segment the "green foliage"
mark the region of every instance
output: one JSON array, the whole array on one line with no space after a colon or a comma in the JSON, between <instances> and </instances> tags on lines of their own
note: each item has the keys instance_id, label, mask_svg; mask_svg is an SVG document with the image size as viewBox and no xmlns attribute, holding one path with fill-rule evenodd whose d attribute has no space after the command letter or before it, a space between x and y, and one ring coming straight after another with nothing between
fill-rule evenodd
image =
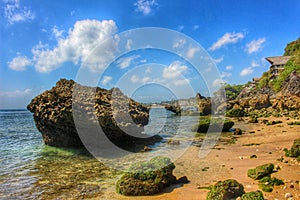
<instances>
[{"instance_id":1,"label":"green foliage","mask_svg":"<svg viewBox=\"0 0 300 200\"><path fill-rule=\"evenodd\" d=\"M282 123L282 121L280 120L275 120L277 121L272 120L274 121L263 120L263 123L267 125L273 125Z\"/></svg>"},{"instance_id":2,"label":"green foliage","mask_svg":"<svg viewBox=\"0 0 300 200\"><path fill-rule=\"evenodd\" d=\"M264 72L261 78L258 83L257 88L260 89L265 87L269 85L270 77L270 73L268 72Z\"/></svg>"},{"instance_id":3,"label":"green foliage","mask_svg":"<svg viewBox=\"0 0 300 200\"><path fill-rule=\"evenodd\" d=\"M117 182L116 187L116 191L121 194L126 195L148 195L155 194L161 192L163 188L168 186L176 181L176 177L171 173L176 166L169 160L171 159L164 157L158 156L154 158L147 162L139 162L134 164L130 167L128 172L124 173L121 177Z\"/></svg>"},{"instance_id":4,"label":"green foliage","mask_svg":"<svg viewBox=\"0 0 300 200\"><path fill-rule=\"evenodd\" d=\"M229 131L229 129L233 127L234 123L233 121L226 119L225 120L220 118L201 118L198 125L195 125L192 129L192 131L200 133L207 133L208 131L212 132L216 131L216 132L220 131L224 132Z\"/></svg>"},{"instance_id":5,"label":"green foliage","mask_svg":"<svg viewBox=\"0 0 300 200\"><path fill-rule=\"evenodd\" d=\"M286 45L284 56L292 56L298 54L300 50L300 36L298 39L287 44L287 47Z\"/></svg>"},{"instance_id":6,"label":"green foliage","mask_svg":"<svg viewBox=\"0 0 300 200\"><path fill-rule=\"evenodd\" d=\"M247 174L248 176L249 177L256 180L263 178L263 177L268 176L272 173L274 168L274 164L270 163L269 164L265 164L257 167L253 169L249 169Z\"/></svg>"},{"instance_id":7,"label":"green foliage","mask_svg":"<svg viewBox=\"0 0 300 200\"><path fill-rule=\"evenodd\" d=\"M246 116L246 114L244 110L242 109L230 109L232 110L228 110L226 113L226 116L229 117L242 117Z\"/></svg>"},{"instance_id":8,"label":"green foliage","mask_svg":"<svg viewBox=\"0 0 300 200\"><path fill-rule=\"evenodd\" d=\"M245 85L232 85L226 84L224 90L225 88L225 92L227 100L232 100L236 99L236 98L240 93L244 86Z\"/></svg>"},{"instance_id":9,"label":"green foliage","mask_svg":"<svg viewBox=\"0 0 300 200\"><path fill-rule=\"evenodd\" d=\"M284 149L285 153L286 156L291 157L299 157L300 155L300 138L296 139L295 139L293 144L290 150L286 149L286 148Z\"/></svg>"},{"instance_id":10,"label":"green foliage","mask_svg":"<svg viewBox=\"0 0 300 200\"><path fill-rule=\"evenodd\" d=\"M248 192L242 195L241 199L244 200L264 200L264 197L262 192L258 190L259 191Z\"/></svg>"},{"instance_id":11,"label":"green foliage","mask_svg":"<svg viewBox=\"0 0 300 200\"><path fill-rule=\"evenodd\" d=\"M271 87L277 92L279 92L281 89L282 84L291 73L291 72L296 71L300 73L300 67L299 65L295 65L292 59L290 59L286 64L282 73L280 73L278 77L271 82Z\"/></svg>"},{"instance_id":12,"label":"green foliage","mask_svg":"<svg viewBox=\"0 0 300 200\"><path fill-rule=\"evenodd\" d=\"M300 125L300 121L295 121L293 122L289 122L288 125Z\"/></svg>"},{"instance_id":13,"label":"green foliage","mask_svg":"<svg viewBox=\"0 0 300 200\"><path fill-rule=\"evenodd\" d=\"M207 195L207 200L219 200L230 199L234 199L244 194L244 189L243 185L242 185L235 180L231 179L227 179L229 180L221 181L217 182L215 185L210 188L210 190Z\"/></svg>"},{"instance_id":14,"label":"green foliage","mask_svg":"<svg viewBox=\"0 0 300 200\"><path fill-rule=\"evenodd\" d=\"M266 176L268 177L263 177L263 178L259 180L259 186L263 191L267 192L271 192L273 191L273 187L276 185L283 185L284 183L283 181L274 177L273 178Z\"/></svg>"}]
</instances>

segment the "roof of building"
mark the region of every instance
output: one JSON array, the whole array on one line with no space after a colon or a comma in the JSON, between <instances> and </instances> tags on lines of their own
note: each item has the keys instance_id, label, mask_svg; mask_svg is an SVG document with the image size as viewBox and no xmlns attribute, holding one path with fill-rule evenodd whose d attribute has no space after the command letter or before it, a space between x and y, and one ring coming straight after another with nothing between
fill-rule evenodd
<instances>
[{"instance_id":1,"label":"roof of building","mask_svg":"<svg viewBox=\"0 0 300 200\"><path fill-rule=\"evenodd\" d=\"M291 57L292 56L277 56L273 57L267 57L266 60L268 61L273 65L285 65Z\"/></svg>"}]
</instances>

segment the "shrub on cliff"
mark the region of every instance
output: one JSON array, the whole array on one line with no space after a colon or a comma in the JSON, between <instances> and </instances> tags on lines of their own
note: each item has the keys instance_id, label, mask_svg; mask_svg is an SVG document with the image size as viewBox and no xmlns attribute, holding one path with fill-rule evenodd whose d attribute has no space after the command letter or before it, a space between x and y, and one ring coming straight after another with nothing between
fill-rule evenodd
<instances>
[{"instance_id":1,"label":"shrub on cliff","mask_svg":"<svg viewBox=\"0 0 300 200\"><path fill-rule=\"evenodd\" d=\"M175 165L171 162L169 158L159 156L154 158L147 162L140 162L132 165L126 173L121 176L121 178L117 181L116 188L117 192L124 195L138 196L141 195L152 195L161 192L164 188L169 186L172 184L176 183L176 177L172 173L175 167Z\"/></svg>"},{"instance_id":2,"label":"shrub on cliff","mask_svg":"<svg viewBox=\"0 0 300 200\"><path fill-rule=\"evenodd\" d=\"M229 131L229 129L233 127L234 123L233 121L226 119L224 120L220 118L201 118L199 122L200 123L196 125L192 128L192 132L193 131L201 133L206 133L209 131L211 132L216 131L220 131L224 132Z\"/></svg>"}]
</instances>

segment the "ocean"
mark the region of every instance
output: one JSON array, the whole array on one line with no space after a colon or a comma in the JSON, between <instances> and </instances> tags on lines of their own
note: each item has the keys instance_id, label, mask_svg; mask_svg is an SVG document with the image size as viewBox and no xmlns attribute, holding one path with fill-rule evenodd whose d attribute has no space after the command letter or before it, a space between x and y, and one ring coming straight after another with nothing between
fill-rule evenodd
<instances>
[{"instance_id":1,"label":"ocean","mask_svg":"<svg viewBox=\"0 0 300 200\"><path fill-rule=\"evenodd\" d=\"M83 150L50 147L43 144L41 133L36 129L32 114L26 110L0 110L0 199L74 199L101 198L108 191L114 190L114 184L117 177L121 171L134 162L153 156L160 155L168 155L174 159L182 153L192 143L190 128L199 121L199 118L194 116L187 116L183 117L177 116L162 108L154 108L150 110L150 122L145 128L144 134L158 134L165 139L161 142L149 147L154 150L148 152L132 154L119 159L117 162L107 162L98 158L96 159ZM175 140L180 140L180 145L168 145L166 141L170 139Z\"/></svg>"}]
</instances>

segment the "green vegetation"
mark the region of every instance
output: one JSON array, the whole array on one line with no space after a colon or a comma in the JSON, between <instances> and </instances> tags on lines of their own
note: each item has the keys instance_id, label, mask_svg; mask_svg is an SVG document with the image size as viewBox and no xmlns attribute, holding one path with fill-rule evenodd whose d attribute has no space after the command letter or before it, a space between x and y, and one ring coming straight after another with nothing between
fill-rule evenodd
<instances>
[{"instance_id":1,"label":"green vegetation","mask_svg":"<svg viewBox=\"0 0 300 200\"><path fill-rule=\"evenodd\" d=\"M257 167L253 169L249 169L247 174L248 176L249 177L256 180L263 178L263 177L268 176L272 173L274 168L274 164L270 163L269 164L265 164Z\"/></svg>"},{"instance_id":2,"label":"green vegetation","mask_svg":"<svg viewBox=\"0 0 300 200\"><path fill-rule=\"evenodd\" d=\"M176 177L172 173L175 166L170 160L169 158L159 156L154 158L147 162L140 162L132 165L129 169L129 171L122 175L120 179L117 181L116 188L117 192L124 195L135 195L133 196L142 195L150 195L158 193L162 191L166 187L176 182Z\"/></svg>"},{"instance_id":3,"label":"green vegetation","mask_svg":"<svg viewBox=\"0 0 300 200\"><path fill-rule=\"evenodd\" d=\"M286 156L291 157L299 157L300 159L300 138L296 139L295 139L293 144L290 150L286 149L286 148L284 149L285 153Z\"/></svg>"},{"instance_id":4,"label":"green vegetation","mask_svg":"<svg viewBox=\"0 0 300 200\"><path fill-rule=\"evenodd\" d=\"M244 194L244 189L243 185L232 179L227 179L229 180L221 181L217 182L214 186L210 187L210 190L207 195L207 200L219 200L230 199L234 199Z\"/></svg>"},{"instance_id":5,"label":"green vegetation","mask_svg":"<svg viewBox=\"0 0 300 200\"><path fill-rule=\"evenodd\" d=\"M198 125L195 125L192 129L192 131L202 133L207 133L208 131L212 132L216 132L220 131L224 132L229 131L229 129L233 127L234 123L233 121L226 119L225 120L220 118L201 118Z\"/></svg>"},{"instance_id":6,"label":"green vegetation","mask_svg":"<svg viewBox=\"0 0 300 200\"><path fill-rule=\"evenodd\" d=\"M264 197L262 192L258 190L259 191L248 192L242 195L241 200L264 200Z\"/></svg>"},{"instance_id":7,"label":"green vegetation","mask_svg":"<svg viewBox=\"0 0 300 200\"><path fill-rule=\"evenodd\" d=\"M244 110L242 109L230 109L232 110L228 110L226 113L226 116L229 117L242 117L246 116L246 114Z\"/></svg>"},{"instance_id":8,"label":"green vegetation","mask_svg":"<svg viewBox=\"0 0 300 200\"><path fill-rule=\"evenodd\" d=\"M264 72L262 75L262 76L259 81L257 87L259 89L263 88L269 85L270 77L270 73L268 72Z\"/></svg>"},{"instance_id":9,"label":"green vegetation","mask_svg":"<svg viewBox=\"0 0 300 200\"><path fill-rule=\"evenodd\" d=\"M274 177L273 178L266 176L268 177L263 177L263 178L259 180L259 186L263 191L267 192L271 192L273 191L273 187L276 185L283 185L284 183L283 181Z\"/></svg>"},{"instance_id":10,"label":"green vegetation","mask_svg":"<svg viewBox=\"0 0 300 200\"><path fill-rule=\"evenodd\" d=\"M224 87L227 100L232 100L236 99L236 98L240 93L244 86L245 85L234 85L226 84L225 87Z\"/></svg>"},{"instance_id":11,"label":"green vegetation","mask_svg":"<svg viewBox=\"0 0 300 200\"><path fill-rule=\"evenodd\" d=\"M256 143L250 143L248 144L244 144L241 146L257 146L262 144Z\"/></svg>"},{"instance_id":12,"label":"green vegetation","mask_svg":"<svg viewBox=\"0 0 300 200\"><path fill-rule=\"evenodd\" d=\"M263 123L267 125L273 125L282 123L283 122L279 120L273 121L264 120Z\"/></svg>"},{"instance_id":13,"label":"green vegetation","mask_svg":"<svg viewBox=\"0 0 300 200\"><path fill-rule=\"evenodd\" d=\"M288 125L300 125L300 121L295 121L293 122L289 122Z\"/></svg>"}]
</instances>

